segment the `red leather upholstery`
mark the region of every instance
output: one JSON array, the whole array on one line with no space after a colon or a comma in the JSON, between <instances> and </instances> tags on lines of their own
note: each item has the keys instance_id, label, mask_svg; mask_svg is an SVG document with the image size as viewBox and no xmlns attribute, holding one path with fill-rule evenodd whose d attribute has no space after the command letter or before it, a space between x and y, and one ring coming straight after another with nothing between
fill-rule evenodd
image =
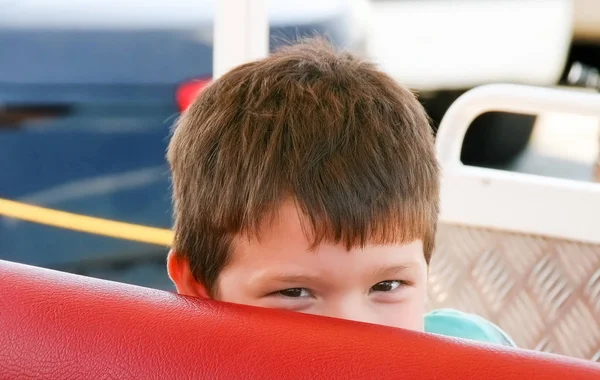
<instances>
[{"instance_id":1,"label":"red leather upholstery","mask_svg":"<svg viewBox=\"0 0 600 380\"><path fill-rule=\"evenodd\" d=\"M169 293L77 276L0 261L0 378L13 380L31 378L66 379L327 379L514 379L600 379L600 366L595 363L513 349L470 344L454 340L379 326L186 298Z\"/></svg>"}]
</instances>

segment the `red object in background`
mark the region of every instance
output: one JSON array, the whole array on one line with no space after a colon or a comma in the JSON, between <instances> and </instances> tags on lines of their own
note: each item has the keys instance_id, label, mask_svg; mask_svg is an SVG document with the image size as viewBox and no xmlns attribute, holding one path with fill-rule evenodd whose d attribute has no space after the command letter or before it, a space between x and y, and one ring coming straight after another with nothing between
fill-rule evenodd
<instances>
[{"instance_id":1,"label":"red object in background","mask_svg":"<svg viewBox=\"0 0 600 380\"><path fill-rule=\"evenodd\" d=\"M177 101L180 111L185 111L192 103L196 98L203 88L210 83L211 79L197 79L185 83L180 86L177 90L176 97Z\"/></svg>"},{"instance_id":2,"label":"red object in background","mask_svg":"<svg viewBox=\"0 0 600 380\"><path fill-rule=\"evenodd\" d=\"M278 310L272 310L184 297L167 292L79 276L0 260L0 379L94 379L101 378L130 379L320 379L366 379L525 380L541 379L600 380L600 364L571 358L486 344L482 344L392 328Z\"/></svg>"}]
</instances>

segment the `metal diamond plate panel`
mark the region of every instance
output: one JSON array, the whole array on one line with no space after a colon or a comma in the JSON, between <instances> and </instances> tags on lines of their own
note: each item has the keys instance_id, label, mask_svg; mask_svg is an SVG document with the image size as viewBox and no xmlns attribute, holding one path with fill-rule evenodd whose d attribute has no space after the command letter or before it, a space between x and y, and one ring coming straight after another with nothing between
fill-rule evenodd
<instances>
[{"instance_id":1,"label":"metal diamond plate panel","mask_svg":"<svg viewBox=\"0 0 600 380\"><path fill-rule=\"evenodd\" d=\"M600 246L522 234L461 226L441 224L439 228L436 252L432 259L430 271L429 300L431 309L449 307L481 315L498 325L510 335L520 347L600 361Z\"/></svg>"}]
</instances>

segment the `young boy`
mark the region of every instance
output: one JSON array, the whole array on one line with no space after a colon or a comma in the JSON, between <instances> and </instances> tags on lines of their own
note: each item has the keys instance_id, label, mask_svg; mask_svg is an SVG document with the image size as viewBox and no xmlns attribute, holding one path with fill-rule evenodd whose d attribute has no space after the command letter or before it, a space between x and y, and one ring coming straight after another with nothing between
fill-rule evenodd
<instances>
[{"instance_id":1,"label":"young boy","mask_svg":"<svg viewBox=\"0 0 600 380\"><path fill-rule=\"evenodd\" d=\"M239 66L207 87L178 121L167 153L173 176L175 219L175 243L168 259L168 271L179 293L250 305L296 311L511 345L510 341L496 326L478 317L446 309L425 315L428 266L434 247L439 198L439 172L431 129L425 112L413 94L371 64L333 50L320 39L285 48L265 59Z\"/></svg>"}]
</instances>

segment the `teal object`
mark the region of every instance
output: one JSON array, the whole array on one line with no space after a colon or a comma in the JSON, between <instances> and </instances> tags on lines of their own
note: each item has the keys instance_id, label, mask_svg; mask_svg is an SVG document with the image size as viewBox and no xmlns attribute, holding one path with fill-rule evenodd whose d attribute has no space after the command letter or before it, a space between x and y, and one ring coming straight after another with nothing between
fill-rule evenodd
<instances>
[{"instance_id":1,"label":"teal object","mask_svg":"<svg viewBox=\"0 0 600 380\"><path fill-rule=\"evenodd\" d=\"M472 340L500 345L516 347L514 341L503 331L499 327L483 318L473 314L470 314L451 309L440 309L428 313L425 317L425 332L453 337Z\"/></svg>"}]
</instances>

